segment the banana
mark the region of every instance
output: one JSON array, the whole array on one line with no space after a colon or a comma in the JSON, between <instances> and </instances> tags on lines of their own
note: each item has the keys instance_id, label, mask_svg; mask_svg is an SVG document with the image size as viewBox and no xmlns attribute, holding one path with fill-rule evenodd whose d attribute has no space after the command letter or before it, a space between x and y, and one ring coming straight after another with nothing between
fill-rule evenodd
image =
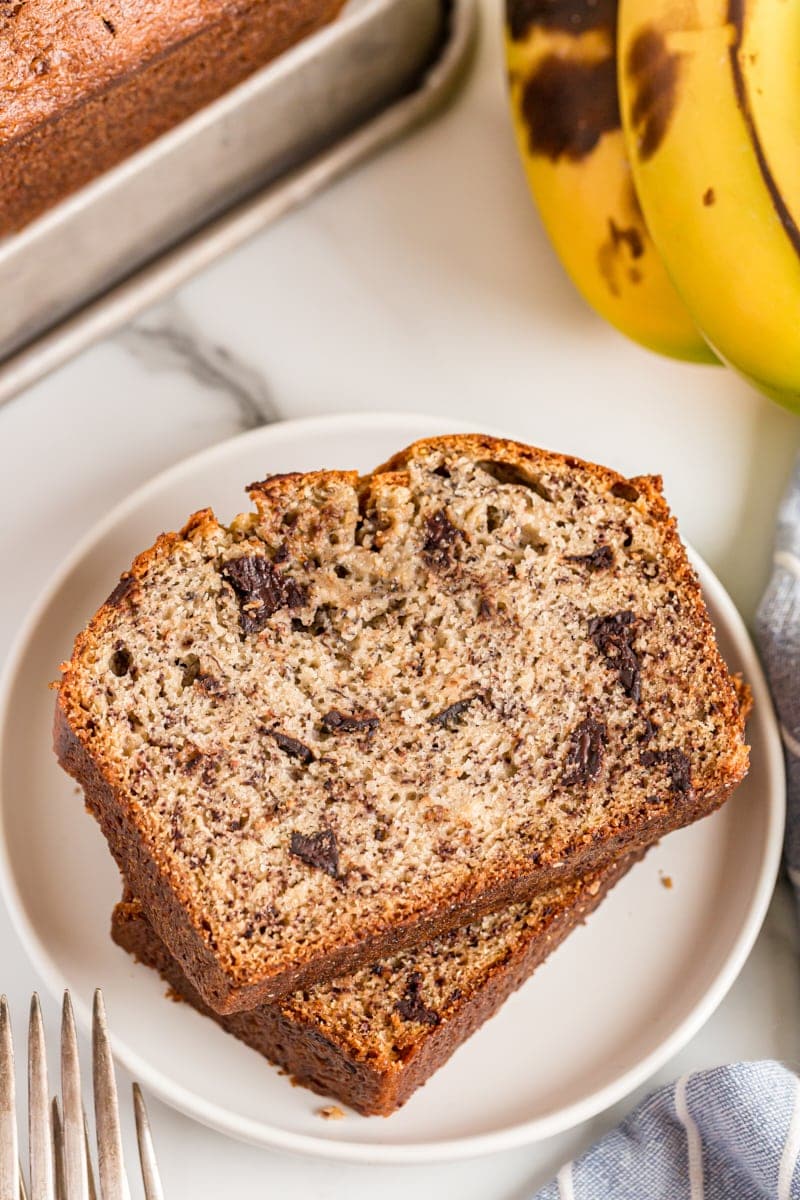
<instances>
[{"instance_id":1,"label":"banana","mask_svg":"<svg viewBox=\"0 0 800 1200\"><path fill-rule=\"evenodd\" d=\"M670 281L649 234L636 195L620 123L617 93L615 32L617 0L506 0L506 50L512 112L518 144L529 182L547 232L570 278L594 309L637 343L672 357L699 362L716 361Z\"/></svg>"},{"instance_id":2,"label":"banana","mask_svg":"<svg viewBox=\"0 0 800 1200\"><path fill-rule=\"evenodd\" d=\"M674 283L705 338L717 353L767 394L800 411L800 80L797 67L800 44L800 4L795 0L620 0L618 36L619 90L624 131L638 193L649 229Z\"/></svg>"}]
</instances>

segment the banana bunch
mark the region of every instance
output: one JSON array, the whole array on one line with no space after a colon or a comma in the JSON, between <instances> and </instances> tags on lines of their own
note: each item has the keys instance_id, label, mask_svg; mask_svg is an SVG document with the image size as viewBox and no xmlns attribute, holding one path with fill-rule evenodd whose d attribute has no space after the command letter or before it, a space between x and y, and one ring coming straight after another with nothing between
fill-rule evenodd
<instances>
[{"instance_id":1,"label":"banana bunch","mask_svg":"<svg viewBox=\"0 0 800 1200\"><path fill-rule=\"evenodd\" d=\"M800 0L506 0L506 41L512 113L527 176L548 233L569 275L592 306L632 339L656 351L690 361L725 361L778 401L800 411L800 106L792 100L800 59Z\"/></svg>"}]
</instances>

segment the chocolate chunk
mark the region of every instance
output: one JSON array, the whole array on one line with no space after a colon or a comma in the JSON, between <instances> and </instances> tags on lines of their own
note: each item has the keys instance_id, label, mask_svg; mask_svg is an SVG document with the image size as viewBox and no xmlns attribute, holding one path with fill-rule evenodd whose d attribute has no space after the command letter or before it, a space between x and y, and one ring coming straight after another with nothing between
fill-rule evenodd
<instances>
[{"instance_id":1,"label":"chocolate chunk","mask_svg":"<svg viewBox=\"0 0 800 1200\"><path fill-rule=\"evenodd\" d=\"M601 545L584 555L574 555L566 556L566 561L584 565L592 572L608 569L613 565L614 558L612 548L607 545Z\"/></svg>"},{"instance_id":2,"label":"chocolate chunk","mask_svg":"<svg viewBox=\"0 0 800 1200\"><path fill-rule=\"evenodd\" d=\"M112 654L109 661L109 665L112 672L115 676L120 677L127 675L130 670L132 662L131 654L126 647L119 645Z\"/></svg>"},{"instance_id":3,"label":"chocolate chunk","mask_svg":"<svg viewBox=\"0 0 800 1200\"><path fill-rule=\"evenodd\" d=\"M181 660L176 660L176 664L183 667L183 673L181 679L181 688L187 688L195 684L208 695L224 695L226 691L225 684L215 676L209 673L201 671L199 657L194 654L190 654Z\"/></svg>"},{"instance_id":4,"label":"chocolate chunk","mask_svg":"<svg viewBox=\"0 0 800 1200\"><path fill-rule=\"evenodd\" d=\"M549 501L553 500L551 495L539 480L529 475L516 465L501 461L484 460L477 462L475 466L493 478L501 485L510 485L523 487L533 491L543 499Z\"/></svg>"},{"instance_id":5,"label":"chocolate chunk","mask_svg":"<svg viewBox=\"0 0 800 1200\"><path fill-rule=\"evenodd\" d=\"M646 750L641 753L639 761L643 766L648 767L662 765L666 767L670 780L670 791L675 794L689 796L693 794L693 789L691 779L691 766L690 761L686 754L680 749L669 749L660 751Z\"/></svg>"},{"instance_id":6,"label":"chocolate chunk","mask_svg":"<svg viewBox=\"0 0 800 1200\"><path fill-rule=\"evenodd\" d=\"M644 724L644 729L638 740L646 746L658 732L658 727L650 718L646 718Z\"/></svg>"},{"instance_id":7,"label":"chocolate chunk","mask_svg":"<svg viewBox=\"0 0 800 1200\"><path fill-rule=\"evenodd\" d=\"M626 695L638 703L641 695L640 667L638 658L633 648L635 615L628 611L592 619L589 624L589 633L610 666L618 671L620 683Z\"/></svg>"},{"instance_id":8,"label":"chocolate chunk","mask_svg":"<svg viewBox=\"0 0 800 1200\"><path fill-rule=\"evenodd\" d=\"M432 1026L438 1025L441 1019L439 1015L425 1004L421 996L421 987L422 977L419 972L413 972L409 977L403 997L395 1004L395 1010L403 1020L416 1022Z\"/></svg>"},{"instance_id":9,"label":"chocolate chunk","mask_svg":"<svg viewBox=\"0 0 800 1200\"><path fill-rule=\"evenodd\" d=\"M179 762L180 771L187 776L192 774L204 761L205 757L199 749L191 743L189 743L184 761Z\"/></svg>"},{"instance_id":10,"label":"chocolate chunk","mask_svg":"<svg viewBox=\"0 0 800 1200\"><path fill-rule=\"evenodd\" d=\"M322 715L321 722L324 729L330 733L342 733L365 732L372 734L380 723L379 718L374 713L352 714L345 714L335 708Z\"/></svg>"},{"instance_id":11,"label":"chocolate chunk","mask_svg":"<svg viewBox=\"0 0 800 1200\"><path fill-rule=\"evenodd\" d=\"M310 748L299 740L287 735L276 729L266 729L265 731L275 742L279 749L285 753L288 757L297 759L306 765L312 763L315 757Z\"/></svg>"},{"instance_id":12,"label":"chocolate chunk","mask_svg":"<svg viewBox=\"0 0 800 1200\"><path fill-rule=\"evenodd\" d=\"M611 491L612 495L630 502L634 502L638 499L640 494L638 489L634 485L627 481L618 481L612 486Z\"/></svg>"},{"instance_id":13,"label":"chocolate chunk","mask_svg":"<svg viewBox=\"0 0 800 1200\"><path fill-rule=\"evenodd\" d=\"M426 537L423 547L423 554L432 566L444 569L451 564L452 548L459 539L464 540L464 535L461 530L454 526L444 510L440 509L426 520Z\"/></svg>"},{"instance_id":14,"label":"chocolate chunk","mask_svg":"<svg viewBox=\"0 0 800 1200\"><path fill-rule=\"evenodd\" d=\"M579 35L587 31L607 29L613 37L616 29L617 0L506 0L506 16L509 33L513 40L523 40L532 27Z\"/></svg>"},{"instance_id":15,"label":"chocolate chunk","mask_svg":"<svg viewBox=\"0 0 800 1200\"><path fill-rule=\"evenodd\" d=\"M429 723L451 730L455 729L459 723L462 715L474 702L480 698L477 694L455 702L440 712L429 717Z\"/></svg>"},{"instance_id":16,"label":"chocolate chunk","mask_svg":"<svg viewBox=\"0 0 800 1200\"><path fill-rule=\"evenodd\" d=\"M305 588L275 569L274 565L263 555L251 555L230 560L223 567L221 573L233 588L240 605L240 620L242 631L247 634L256 633L262 630L271 616L282 607L297 608L306 603L307 593Z\"/></svg>"},{"instance_id":17,"label":"chocolate chunk","mask_svg":"<svg viewBox=\"0 0 800 1200\"><path fill-rule=\"evenodd\" d=\"M136 578L130 575L126 575L121 577L118 583L106 600L105 605L109 607L119 607L131 593L136 585Z\"/></svg>"},{"instance_id":18,"label":"chocolate chunk","mask_svg":"<svg viewBox=\"0 0 800 1200\"><path fill-rule=\"evenodd\" d=\"M566 769L562 782L568 786L577 785L585 785L599 777L602 767L605 747L607 743L607 729L605 724L590 716L582 721L573 731L566 761Z\"/></svg>"},{"instance_id":19,"label":"chocolate chunk","mask_svg":"<svg viewBox=\"0 0 800 1200\"><path fill-rule=\"evenodd\" d=\"M116 36L116 28L114 24L111 20L104 16L101 17L102 23L106 29L112 37Z\"/></svg>"},{"instance_id":20,"label":"chocolate chunk","mask_svg":"<svg viewBox=\"0 0 800 1200\"><path fill-rule=\"evenodd\" d=\"M184 688L190 687L198 677L200 673L200 661L198 655L190 654L183 660L178 660L177 665L183 666L183 672L180 685Z\"/></svg>"},{"instance_id":21,"label":"chocolate chunk","mask_svg":"<svg viewBox=\"0 0 800 1200\"><path fill-rule=\"evenodd\" d=\"M199 688L208 695L226 695L226 690L225 684L215 676L208 673L199 671L196 676L194 681Z\"/></svg>"},{"instance_id":22,"label":"chocolate chunk","mask_svg":"<svg viewBox=\"0 0 800 1200\"><path fill-rule=\"evenodd\" d=\"M327 828L309 835L291 832L290 853L308 865L320 869L334 879L339 879L339 854L335 835L333 829Z\"/></svg>"}]
</instances>

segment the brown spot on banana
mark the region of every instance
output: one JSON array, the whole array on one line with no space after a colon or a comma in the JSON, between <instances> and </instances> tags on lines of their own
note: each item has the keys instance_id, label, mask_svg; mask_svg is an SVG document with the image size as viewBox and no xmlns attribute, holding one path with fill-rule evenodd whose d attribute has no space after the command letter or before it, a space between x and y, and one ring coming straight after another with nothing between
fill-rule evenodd
<instances>
[{"instance_id":1,"label":"brown spot on banana","mask_svg":"<svg viewBox=\"0 0 800 1200\"><path fill-rule=\"evenodd\" d=\"M626 245L632 259L639 259L644 253L644 242L642 234L635 226L627 228L621 228L617 226L613 219L609 219L609 224L612 242L617 250Z\"/></svg>"},{"instance_id":2,"label":"brown spot on banana","mask_svg":"<svg viewBox=\"0 0 800 1200\"><path fill-rule=\"evenodd\" d=\"M633 41L624 68L631 83L633 97L631 120L637 135L636 151L641 161L647 161L658 149L665 137L675 108L681 71L681 56L669 49L662 33L652 25L640 30Z\"/></svg>"},{"instance_id":3,"label":"brown spot on banana","mask_svg":"<svg viewBox=\"0 0 800 1200\"><path fill-rule=\"evenodd\" d=\"M587 31L606 28L613 30L616 24L617 0L506 0L506 18L510 36L514 41L524 40L533 27L571 33L580 34Z\"/></svg>"},{"instance_id":4,"label":"brown spot on banana","mask_svg":"<svg viewBox=\"0 0 800 1200\"><path fill-rule=\"evenodd\" d=\"M621 294L620 280L623 275L634 285L641 283L643 277L641 271L632 264L645 255L645 234L633 225L621 228L612 217L608 217L608 236L600 245L597 254L597 264L599 272L611 294L616 297Z\"/></svg>"},{"instance_id":5,"label":"brown spot on banana","mask_svg":"<svg viewBox=\"0 0 800 1200\"><path fill-rule=\"evenodd\" d=\"M611 57L596 62L570 61L552 54L543 58L525 84L521 94L520 111L527 129L529 150L532 155L542 155L555 162L562 158L576 162L586 158L593 150L604 133L621 128L617 91L615 61Z\"/></svg>"}]
</instances>

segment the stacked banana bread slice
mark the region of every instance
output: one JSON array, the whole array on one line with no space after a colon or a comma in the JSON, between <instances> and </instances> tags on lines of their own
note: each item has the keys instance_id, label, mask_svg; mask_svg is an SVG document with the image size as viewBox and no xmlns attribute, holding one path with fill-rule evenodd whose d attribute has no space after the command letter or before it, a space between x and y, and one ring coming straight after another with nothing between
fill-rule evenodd
<instances>
[{"instance_id":1,"label":"stacked banana bread slice","mask_svg":"<svg viewBox=\"0 0 800 1200\"><path fill-rule=\"evenodd\" d=\"M330 471L273 476L249 486L254 508L223 527L207 509L140 556L78 639L58 691L55 738L61 762L80 782L134 897L114 916L115 937L228 1027L317 1087L327 1087L363 1111L389 1111L480 1022L614 882L634 853L721 805L747 771L748 756L735 684L721 659L695 577L655 478L625 479L603 467L477 434L418 442L369 476ZM338 1036L353 1011L367 1023L358 1047ZM403 1070L382 1065L403 1060L403 1008L417 1038ZM444 955L443 983L430 989L432 957ZM368 1078L348 1070L360 1053L375 1073Z\"/></svg>"},{"instance_id":2,"label":"stacked banana bread slice","mask_svg":"<svg viewBox=\"0 0 800 1200\"><path fill-rule=\"evenodd\" d=\"M325 1096L333 1096L364 1115L387 1115L403 1104L504 1001L601 901L615 882L626 873L633 860L627 857L570 884L565 884L528 902L487 915L467 927L454 929L419 949L401 952L351 974L292 993L277 1003L227 1015L218 1014L204 1002L152 928L139 901L127 896L113 909L112 938L139 961L158 971L174 993L290 1074L293 1080Z\"/></svg>"}]
</instances>

